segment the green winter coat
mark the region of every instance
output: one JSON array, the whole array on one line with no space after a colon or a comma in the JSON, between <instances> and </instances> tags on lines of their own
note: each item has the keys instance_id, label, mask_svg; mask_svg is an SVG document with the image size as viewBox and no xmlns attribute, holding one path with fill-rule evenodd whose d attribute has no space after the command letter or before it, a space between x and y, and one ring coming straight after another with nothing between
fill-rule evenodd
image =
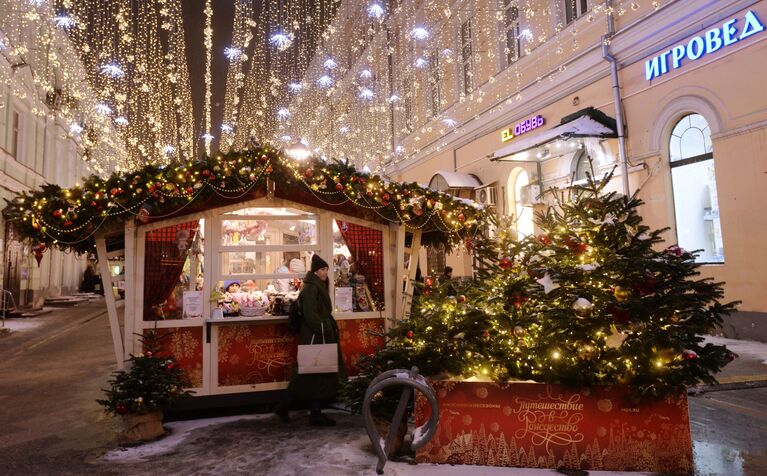
<instances>
[{"instance_id":1,"label":"green winter coat","mask_svg":"<svg viewBox=\"0 0 767 476\"><path fill-rule=\"evenodd\" d=\"M298 344L305 345L310 344L314 335L314 344L323 343L323 328L324 330L324 343L339 343L338 328L332 314L332 306L326 283L322 281L312 272L308 272L304 279L302 289L299 295L303 316L298 336ZM292 397L301 400L324 399L334 399L338 392L341 380L347 378L339 347L339 372L322 374L298 374L296 363L294 366L288 389Z\"/></svg>"}]
</instances>

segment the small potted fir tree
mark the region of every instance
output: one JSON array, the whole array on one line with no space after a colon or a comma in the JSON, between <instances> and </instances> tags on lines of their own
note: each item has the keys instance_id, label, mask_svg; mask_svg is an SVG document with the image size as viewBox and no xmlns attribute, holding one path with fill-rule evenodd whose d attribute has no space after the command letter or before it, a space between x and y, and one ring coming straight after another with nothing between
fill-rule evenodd
<instances>
[{"instance_id":1,"label":"small potted fir tree","mask_svg":"<svg viewBox=\"0 0 767 476\"><path fill-rule=\"evenodd\" d=\"M162 426L163 412L181 399L191 396L192 392L184 389L191 386L186 376L173 357L162 351L161 341L168 337L170 333L160 334L152 330L141 336L144 352L137 355L131 354L128 360L127 369L115 372L109 381L110 389L104 389L107 398L96 400L111 414L122 417L125 429L120 438L125 443L150 441L166 434Z\"/></svg>"}]
</instances>

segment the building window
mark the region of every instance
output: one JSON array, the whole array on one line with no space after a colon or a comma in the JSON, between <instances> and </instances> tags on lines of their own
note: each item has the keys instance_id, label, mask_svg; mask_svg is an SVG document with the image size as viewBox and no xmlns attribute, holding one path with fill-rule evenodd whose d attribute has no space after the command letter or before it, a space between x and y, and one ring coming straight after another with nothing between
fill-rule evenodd
<instances>
[{"instance_id":1,"label":"building window","mask_svg":"<svg viewBox=\"0 0 767 476\"><path fill-rule=\"evenodd\" d=\"M21 130L21 120L19 112L14 110L12 118L12 134L10 146L10 154L17 160L19 159L18 155L19 151L20 138Z\"/></svg>"},{"instance_id":2,"label":"building window","mask_svg":"<svg viewBox=\"0 0 767 476\"><path fill-rule=\"evenodd\" d=\"M680 119L673 129L669 143L669 151L678 245L689 251L701 250L695 260L700 263L724 263L724 257L722 233L719 212L712 142L709 125L701 114L689 114Z\"/></svg>"},{"instance_id":3,"label":"building window","mask_svg":"<svg viewBox=\"0 0 767 476\"><path fill-rule=\"evenodd\" d=\"M474 74L473 53L472 39L473 35L472 30L472 20L470 18L460 26L460 31L462 67L463 85L463 92L466 94L471 94L474 86L473 79Z\"/></svg>"},{"instance_id":4,"label":"building window","mask_svg":"<svg viewBox=\"0 0 767 476\"><path fill-rule=\"evenodd\" d=\"M573 180L576 181L587 180L587 173L590 174L592 173L588 155L582 150L578 150L574 155Z\"/></svg>"},{"instance_id":5,"label":"building window","mask_svg":"<svg viewBox=\"0 0 767 476\"><path fill-rule=\"evenodd\" d=\"M534 234L533 197L529 196L532 192L529 176L525 170L515 169L510 175L508 180L509 202L508 212L513 216L514 228L517 234L517 239L521 240Z\"/></svg>"},{"instance_id":6,"label":"building window","mask_svg":"<svg viewBox=\"0 0 767 476\"><path fill-rule=\"evenodd\" d=\"M441 85L442 79L440 70L439 55L438 51L434 50L430 55L429 60L428 95L427 100L429 105L431 118L435 118L439 115L441 107Z\"/></svg>"},{"instance_id":7,"label":"building window","mask_svg":"<svg viewBox=\"0 0 767 476\"><path fill-rule=\"evenodd\" d=\"M507 67L517 60L521 57L520 41L520 32L519 9L515 0L503 0L502 8L503 12L503 42L504 56Z\"/></svg>"},{"instance_id":8,"label":"building window","mask_svg":"<svg viewBox=\"0 0 767 476\"><path fill-rule=\"evenodd\" d=\"M570 24L576 19L585 14L588 10L588 0L564 0L565 24Z\"/></svg>"},{"instance_id":9,"label":"building window","mask_svg":"<svg viewBox=\"0 0 767 476\"><path fill-rule=\"evenodd\" d=\"M404 131L407 133L413 132L413 103L412 86L411 81L407 80L402 83L402 104L403 126Z\"/></svg>"}]
</instances>

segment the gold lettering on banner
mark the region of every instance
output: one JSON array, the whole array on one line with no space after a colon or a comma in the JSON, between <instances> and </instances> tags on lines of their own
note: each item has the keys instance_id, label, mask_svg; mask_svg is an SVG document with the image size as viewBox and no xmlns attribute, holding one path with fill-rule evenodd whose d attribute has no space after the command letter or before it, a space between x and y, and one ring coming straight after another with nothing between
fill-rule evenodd
<instances>
[{"instance_id":1,"label":"gold lettering on banner","mask_svg":"<svg viewBox=\"0 0 767 476\"><path fill-rule=\"evenodd\" d=\"M293 337L277 338L254 339L248 347L249 358L247 365L262 371L266 371L268 375L273 376L272 371L292 364L291 349L286 344L295 341Z\"/></svg>"},{"instance_id":2,"label":"gold lettering on banner","mask_svg":"<svg viewBox=\"0 0 767 476\"><path fill-rule=\"evenodd\" d=\"M562 394L553 395L552 386L547 386L545 395L539 394L536 400L525 399L517 397L513 400L517 408L512 410L524 427L516 431L515 437L520 439L529 437L532 444L538 446L544 445L547 453L551 454L550 445L557 445L562 446L580 442L584 440L584 436L579 427L584 418L583 413L584 405L581 401L581 395L571 394L567 398Z\"/></svg>"}]
</instances>

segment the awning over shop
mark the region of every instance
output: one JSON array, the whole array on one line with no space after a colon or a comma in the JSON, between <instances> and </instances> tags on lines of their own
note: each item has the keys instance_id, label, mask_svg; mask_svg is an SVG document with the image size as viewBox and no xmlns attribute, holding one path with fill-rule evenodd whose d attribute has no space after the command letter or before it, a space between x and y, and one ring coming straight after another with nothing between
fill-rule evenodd
<instances>
[{"instance_id":1,"label":"awning over shop","mask_svg":"<svg viewBox=\"0 0 767 476\"><path fill-rule=\"evenodd\" d=\"M429 189L440 191L447 191L451 189L470 189L472 190L482 185L481 181L474 175L466 174L455 172L441 171L437 171L432 177L429 183Z\"/></svg>"},{"instance_id":2,"label":"awning over shop","mask_svg":"<svg viewBox=\"0 0 767 476\"><path fill-rule=\"evenodd\" d=\"M593 108L587 108L562 118L560 125L547 130L537 131L517 140L493 153L490 159L494 161L511 160L523 160L526 158L517 156L522 153L557 140L567 140L573 138L591 137L602 138L616 138L616 120ZM530 155L531 160L536 160L536 155Z\"/></svg>"}]
</instances>

